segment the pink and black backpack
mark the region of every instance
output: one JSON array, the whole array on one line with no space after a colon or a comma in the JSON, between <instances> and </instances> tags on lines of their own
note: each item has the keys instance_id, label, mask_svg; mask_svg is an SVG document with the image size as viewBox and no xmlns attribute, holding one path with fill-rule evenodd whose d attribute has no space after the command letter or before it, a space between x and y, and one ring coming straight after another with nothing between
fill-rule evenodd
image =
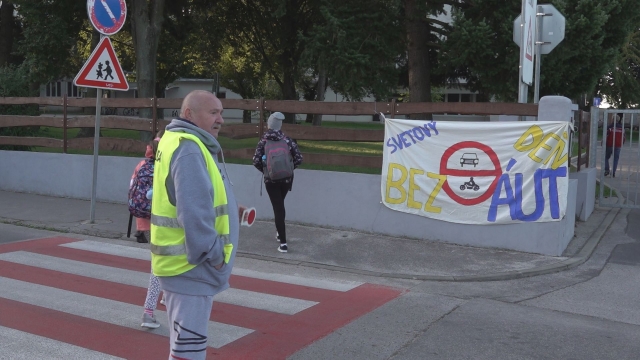
<instances>
[{"instance_id":1,"label":"pink and black backpack","mask_svg":"<svg viewBox=\"0 0 640 360\"><path fill-rule=\"evenodd\" d=\"M129 212L135 217L150 219L151 215L151 191L153 187L154 163L154 159L146 159L143 165L141 166L132 180L128 195Z\"/></svg>"}]
</instances>

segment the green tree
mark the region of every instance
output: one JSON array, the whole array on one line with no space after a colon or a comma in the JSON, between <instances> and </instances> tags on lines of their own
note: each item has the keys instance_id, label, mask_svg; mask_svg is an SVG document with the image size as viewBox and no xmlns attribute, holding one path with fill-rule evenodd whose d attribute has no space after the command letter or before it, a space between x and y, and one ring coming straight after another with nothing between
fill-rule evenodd
<instances>
[{"instance_id":1,"label":"green tree","mask_svg":"<svg viewBox=\"0 0 640 360\"><path fill-rule=\"evenodd\" d=\"M565 38L551 53L542 57L540 95L560 94L575 99L586 93L592 94L599 79L610 70L637 16L638 9L633 0L556 0L551 2L566 17ZM513 101L517 100L519 49L512 39L513 21L520 12L521 0L477 0L467 3L467 7L455 11L452 31L447 38L441 57L442 62L448 64L447 71L467 79L470 88L485 94L491 94L504 101Z\"/></svg>"},{"instance_id":2,"label":"green tree","mask_svg":"<svg viewBox=\"0 0 640 360\"><path fill-rule=\"evenodd\" d=\"M229 45L236 48L242 48L246 46L260 58L264 71L279 85L283 100L299 100L299 94L297 86L301 77L307 69L301 69L300 62L305 46L299 38L308 36L310 30L317 21L318 0L226 0L220 2L220 6L216 8L217 18L224 24L225 38ZM286 122L293 123L293 114L285 114Z\"/></svg>"},{"instance_id":3,"label":"green tree","mask_svg":"<svg viewBox=\"0 0 640 360\"><path fill-rule=\"evenodd\" d=\"M136 61L136 78L138 97L143 98L151 98L156 96L156 77L158 46L164 17L164 0L131 0L131 33L135 51ZM152 118L152 113L151 109L140 109L140 117L147 118ZM151 140L154 134L146 131L141 131L141 140L146 141Z\"/></svg>"},{"instance_id":4,"label":"green tree","mask_svg":"<svg viewBox=\"0 0 640 360\"><path fill-rule=\"evenodd\" d=\"M161 40L158 44L158 53L156 65L156 96L163 96L165 87L179 77L188 78L192 77L199 78L210 78L214 75L216 62L219 56L220 43L222 39L218 19L211 15L216 13L215 2L203 0L175 0L166 2L164 12L164 19L162 26Z\"/></svg>"},{"instance_id":5,"label":"green tree","mask_svg":"<svg viewBox=\"0 0 640 360\"><path fill-rule=\"evenodd\" d=\"M444 78L438 70L438 54L442 45L442 41L446 38L451 29L450 24L437 20L437 15L443 14L445 5L463 7L467 3L462 0L432 0L428 1L402 0L402 4L404 11L403 24L405 28L406 65L406 79L402 79L401 83L405 83L409 90L409 102L432 102L432 87L435 85L439 86L443 85ZM411 114L412 119L432 119L432 114Z\"/></svg>"},{"instance_id":6,"label":"green tree","mask_svg":"<svg viewBox=\"0 0 640 360\"><path fill-rule=\"evenodd\" d=\"M29 77L34 89L41 83L46 83L63 75L74 73L79 69L77 63L68 60L74 57L79 33L87 18L86 11L86 3L73 0L44 1L14 0L18 17L23 29L23 37L18 44L18 51L25 58L24 63L28 70Z\"/></svg>"},{"instance_id":7,"label":"green tree","mask_svg":"<svg viewBox=\"0 0 640 360\"><path fill-rule=\"evenodd\" d=\"M640 106L640 29L638 29L629 36L627 41L616 58L616 61L611 72L601 79L598 85L598 92L603 95L607 102L618 108L631 108Z\"/></svg>"},{"instance_id":8,"label":"green tree","mask_svg":"<svg viewBox=\"0 0 640 360\"><path fill-rule=\"evenodd\" d=\"M264 70L259 58L245 46L240 48L225 45L222 49L217 68L220 72L221 80L221 84L232 91L238 94L243 98L248 99L263 97L268 93L267 89L269 81L269 78ZM251 111L245 110L243 113L243 123L251 123Z\"/></svg>"},{"instance_id":9,"label":"green tree","mask_svg":"<svg viewBox=\"0 0 640 360\"><path fill-rule=\"evenodd\" d=\"M20 33L21 29L14 16L15 7L13 3L8 1L2 1L0 8L0 66L4 66L11 63L16 63L13 53L14 38L21 36Z\"/></svg>"},{"instance_id":10,"label":"green tree","mask_svg":"<svg viewBox=\"0 0 640 360\"><path fill-rule=\"evenodd\" d=\"M320 11L322 21L313 27L308 37L302 39L305 46L303 66L316 70L320 75L324 72L332 89L349 99L360 100L367 96L374 95L380 98L387 98L394 92L397 85L398 76L397 61L403 52L402 31L400 24L400 9L397 2L393 0L354 0L347 3L336 0L323 0Z\"/></svg>"},{"instance_id":11,"label":"green tree","mask_svg":"<svg viewBox=\"0 0 640 360\"><path fill-rule=\"evenodd\" d=\"M402 30L400 23L400 8L396 0L354 0L347 3L339 0L322 0L319 9L320 16L316 24L309 32L309 36L300 38L305 47L300 64L311 71L313 80L308 82L305 99L323 101L327 85L350 100L359 100L370 95L386 99L394 92L398 82L398 60L403 51ZM313 125L321 125L321 115L313 116Z\"/></svg>"}]
</instances>

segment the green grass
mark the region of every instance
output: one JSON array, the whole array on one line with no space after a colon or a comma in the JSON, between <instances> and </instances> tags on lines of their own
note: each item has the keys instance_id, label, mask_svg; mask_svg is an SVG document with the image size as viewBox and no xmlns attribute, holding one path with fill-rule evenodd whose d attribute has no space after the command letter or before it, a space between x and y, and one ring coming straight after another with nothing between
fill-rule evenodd
<instances>
[{"instance_id":1,"label":"green grass","mask_svg":"<svg viewBox=\"0 0 640 360\"><path fill-rule=\"evenodd\" d=\"M382 142L351 142L329 141L298 141L299 146L302 152L350 155L382 156ZM302 164L301 169L347 172L374 174L380 174L382 169L347 166L339 166L308 164ZM218 140L224 150L255 148L258 142L259 138L236 139L220 136ZM101 137L110 137L139 140L140 136L139 131L135 130L107 129L101 129ZM322 126L331 127L361 129L372 128L383 129L383 125L379 124L357 123L333 123L325 122ZM38 136L59 139L63 139L63 132L62 128L46 127L41 127ZM143 154L101 150L99 154L105 156L141 157ZM227 163L251 165L253 160L248 159L224 158ZM62 149L58 148L32 147L33 151L55 153L62 153ZM94 150L84 150L68 149L66 153L92 155ZM73 138L77 136L80 130L75 128L66 130L68 138Z\"/></svg>"},{"instance_id":2,"label":"green grass","mask_svg":"<svg viewBox=\"0 0 640 360\"><path fill-rule=\"evenodd\" d=\"M377 122L342 122L322 121L322 127L327 128L338 128L349 129L372 130L384 130L384 124ZM312 126L312 124L310 123L303 122L299 125L308 126Z\"/></svg>"},{"instance_id":3,"label":"green grass","mask_svg":"<svg viewBox=\"0 0 640 360\"><path fill-rule=\"evenodd\" d=\"M319 141L299 140L298 144L302 152L341 155L382 156L383 150L383 142L354 142L332 141ZM381 174L381 169L346 166L334 166L309 164L303 163L301 169L377 174ZM384 124L369 122L338 122L324 121L322 126L328 128L359 129L375 129L380 130L384 129ZM236 139L220 136L218 140L224 150L255 148L259 138ZM140 140L140 132L136 130L106 129L101 129L101 136L106 137L111 137ZM60 139L64 138L62 128L41 127L39 136ZM100 151L100 155L115 156L140 157L143 154L128 153L113 151ZM247 159L225 158L226 163L243 164L252 164L251 160ZM34 151L57 153L61 153L62 149L35 147ZM76 150L70 149L66 152L73 154L92 154L93 150ZM80 129L68 129L68 138L74 138L79 133ZM577 142L573 142L571 152L572 156L577 155L578 149ZM301 126L311 126L311 124L302 122ZM633 135L638 136L637 130Z\"/></svg>"},{"instance_id":4,"label":"green grass","mask_svg":"<svg viewBox=\"0 0 640 360\"><path fill-rule=\"evenodd\" d=\"M350 155L382 156L383 146L383 142L352 142L330 141L314 141L300 140L298 143L299 147L302 152L319 153L333 154Z\"/></svg>"},{"instance_id":5,"label":"green grass","mask_svg":"<svg viewBox=\"0 0 640 360\"><path fill-rule=\"evenodd\" d=\"M241 139L233 139L219 135L218 140L223 150L241 149L246 148L255 148L258 142L258 137L253 138Z\"/></svg>"},{"instance_id":6,"label":"green grass","mask_svg":"<svg viewBox=\"0 0 640 360\"><path fill-rule=\"evenodd\" d=\"M101 129L100 132L103 137L109 137L129 139L140 140L140 131L134 130L112 129ZM59 139L63 139L63 128L47 127L41 127L38 136ZM67 130L67 138L75 138L78 134L80 132L80 128L71 128Z\"/></svg>"},{"instance_id":7,"label":"green grass","mask_svg":"<svg viewBox=\"0 0 640 360\"><path fill-rule=\"evenodd\" d=\"M117 151L100 150L98 155L105 156L109 156L132 157L143 157L144 154L133 153ZM53 153L62 153L64 149L60 148L34 147L32 147L32 151L40 152ZM93 150L69 149L67 149L67 154L93 155Z\"/></svg>"},{"instance_id":8,"label":"green grass","mask_svg":"<svg viewBox=\"0 0 640 360\"><path fill-rule=\"evenodd\" d=\"M605 185L604 190L604 197L617 197L617 193L609 187ZM596 183L596 197L599 197L600 195L600 184L598 183Z\"/></svg>"}]
</instances>

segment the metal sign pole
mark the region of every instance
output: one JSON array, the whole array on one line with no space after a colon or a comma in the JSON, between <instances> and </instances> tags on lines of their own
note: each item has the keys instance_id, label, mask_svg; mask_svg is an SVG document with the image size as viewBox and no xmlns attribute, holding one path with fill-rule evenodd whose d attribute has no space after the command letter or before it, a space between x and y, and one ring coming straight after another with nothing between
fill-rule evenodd
<instances>
[{"instance_id":1,"label":"metal sign pole","mask_svg":"<svg viewBox=\"0 0 640 360\"><path fill-rule=\"evenodd\" d=\"M541 6L537 6L536 15L536 20L537 24L536 29L536 39L535 43L536 48L535 61L535 76L534 99L533 103L537 104L539 101L540 77L541 59L542 31L542 16L544 16Z\"/></svg>"},{"instance_id":2,"label":"metal sign pole","mask_svg":"<svg viewBox=\"0 0 640 360\"><path fill-rule=\"evenodd\" d=\"M523 80L524 59L524 55L526 50L526 32L524 27L525 25L525 15L526 0L522 0L521 11L522 16L521 17L520 28L521 26L521 34L519 67L518 84L519 84L518 91L518 103L527 103L528 86ZM518 116L520 121L524 121L526 117L522 116Z\"/></svg>"},{"instance_id":3,"label":"metal sign pole","mask_svg":"<svg viewBox=\"0 0 640 360\"><path fill-rule=\"evenodd\" d=\"M127 91L129 86L115 53L109 37L120 31L126 20L127 9L125 0L118 0L109 2L103 1L87 0L87 14L92 25L101 35L100 43L93 51L88 60L73 81L74 85L97 88L94 145L93 173L89 223L95 223L95 211L97 187L101 109L102 89ZM103 76L103 60L105 65L106 76ZM115 71L115 78L111 73ZM111 81L106 80L111 76ZM105 11L109 14L105 17ZM93 67L98 63L97 68ZM154 115L154 125L156 120Z\"/></svg>"},{"instance_id":4,"label":"metal sign pole","mask_svg":"<svg viewBox=\"0 0 640 360\"><path fill-rule=\"evenodd\" d=\"M99 151L100 125L101 105L102 89L98 88L96 98L96 110L95 123L94 146L93 169L93 175L92 190L90 210L90 216L89 223L94 223L95 219L95 209L97 186L98 159Z\"/></svg>"}]
</instances>

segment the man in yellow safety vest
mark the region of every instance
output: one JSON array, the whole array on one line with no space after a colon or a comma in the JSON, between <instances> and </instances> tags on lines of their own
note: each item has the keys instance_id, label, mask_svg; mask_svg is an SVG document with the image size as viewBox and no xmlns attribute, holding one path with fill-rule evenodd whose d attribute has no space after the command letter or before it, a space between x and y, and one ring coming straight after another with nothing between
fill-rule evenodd
<instances>
[{"instance_id":1,"label":"man in yellow safety vest","mask_svg":"<svg viewBox=\"0 0 640 360\"><path fill-rule=\"evenodd\" d=\"M161 287L164 291L170 332L170 357L184 359L205 359L208 342L208 326L214 295L228 288L228 281L233 265L238 243L240 217L245 208L237 204L222 156L221 168L217 156L223 152L216 138L224 121L222 117L223 108L219 99L210 92L197 90L190 93L184 98L179 117L172 120L158 146L155 162L151 226L152 271L159 279Z\"/></svg>"}]
</instances>

